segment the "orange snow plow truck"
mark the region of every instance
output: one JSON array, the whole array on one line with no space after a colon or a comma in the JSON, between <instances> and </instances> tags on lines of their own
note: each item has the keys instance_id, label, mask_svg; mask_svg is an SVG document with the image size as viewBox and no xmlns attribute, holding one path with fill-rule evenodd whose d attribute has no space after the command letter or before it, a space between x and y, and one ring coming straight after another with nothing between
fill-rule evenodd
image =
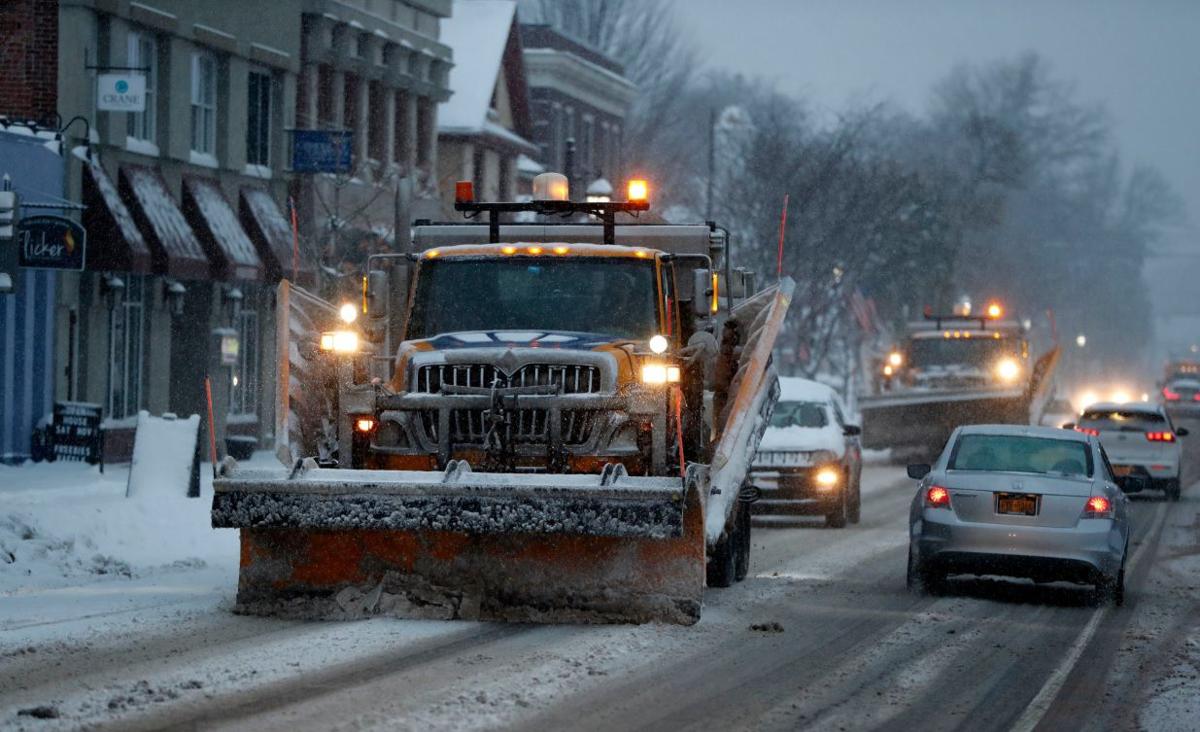
<instances>
[{"instance_id":1,"label":"orange snow plow truck","mask_svg":"<svg viewBox=\"0 0 1200 732\"><path fill-rule=\"evenodd\" d=\"M341 329L312 335L335 388L336 449L304 457L292 449L288 468L249 470L226 458L214 487L213 527L241 529L238 612L308 618L343 618L379 615L543 622L697 622L705 586L729 586L748 572L750 543L748 467L779 393L770 355L794 289L790 278L755 293L754 276L729 264L726 232L716 225L638 224L636 214L649 209L643 181L632 181L628 201L570 202L564 177L552 173L538 176L532 203L475 203L469 184L458 184L456 208L479 223L417 223L413 230L415 254L371 256L360 303L343 304Z\"/></svg>"}]
</instances>

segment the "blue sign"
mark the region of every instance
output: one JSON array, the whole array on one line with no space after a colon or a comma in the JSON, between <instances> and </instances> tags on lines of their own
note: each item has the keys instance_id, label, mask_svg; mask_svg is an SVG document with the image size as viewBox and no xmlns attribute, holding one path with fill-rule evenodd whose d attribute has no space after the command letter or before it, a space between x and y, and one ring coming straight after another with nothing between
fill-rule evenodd
<instances>
[{"instance_id":1,"label":"blue sign","mask_svg":"<svg viewBox=\"0 0 1200 732\"><path fill-rule=\"evenodd\" d=\"M352 148L353 136L352 132L343 130L292 130L292 155L291 168L293 172L306 173L348 173L352 168Z\"/></svg>"},{"instance_id":2,"label":"blue sign","mask_svg":"<svg viewBox=\"0 0 1200 732\"><path fill-rule=\"evenodd\" d=\"M67 218L47 215L21 218L17 236L19 266L27 268L71 270L82 270L84 266L86 243L86 231L83 226Z\"/></svg>"}]
</instances>

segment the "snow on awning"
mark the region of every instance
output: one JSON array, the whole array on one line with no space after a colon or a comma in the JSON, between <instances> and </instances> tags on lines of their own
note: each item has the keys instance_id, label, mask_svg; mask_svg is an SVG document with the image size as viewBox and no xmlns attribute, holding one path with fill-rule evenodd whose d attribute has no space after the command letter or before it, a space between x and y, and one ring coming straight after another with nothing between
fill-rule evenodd
<instances>
[{"instance_id":1,"label":"snow on awning","mask_svg":"<svg viewBox=\"0 0 1200 732\"><path fill-rule=\"evenodd\" d=\"M293 244L292 231L287 219L267 190L253 186L245 186L240 189L239 202L239 213L242 226L254 243L271 279L277 280L285 277L303 285L315 283L315 271L311 261L301 250L296 271L293 275Z\"/></svg>"},{"instance_id":2,"label":"snow on awning","mask_svg":"<svg viewBox=\"0 0 1200 732\"><path fill-rule=\"evenodd\" d=\"M152 273L153 263L151 250L111 179L98 162L89 160L83 166L82 196L85 209L82 215L82 222L88 232L89 244L86 262L88 269L123 271L140 274Z\"/></svg>"},{"instance_id":3,"label":"snow on awning","mask_svg":"<svg viewBox=\"0 0 1200 732\"><path fill-rule=\"evenodd\" d=\"M122 199L132 214L143 236L150 245L155 271L172 277L195 280L209 279L211 270L210 263L203 249L158 172L153 169L136 165L121 166L119 177L119 189Z\"/></svg>"},{"instance_id":4,"label":"snow on awning","mask_svg":"<svg viewBox=\"0 0 1200 732\"><path fill-rule=\"evenodd\" d=\"M183 180L183 212L213 264L213 273L216 278L224 280L261 280L264 276L264 268L254 245L241 226L235 213L215 181L208 178L185 176Z\"/></svg>"}]
</instances>

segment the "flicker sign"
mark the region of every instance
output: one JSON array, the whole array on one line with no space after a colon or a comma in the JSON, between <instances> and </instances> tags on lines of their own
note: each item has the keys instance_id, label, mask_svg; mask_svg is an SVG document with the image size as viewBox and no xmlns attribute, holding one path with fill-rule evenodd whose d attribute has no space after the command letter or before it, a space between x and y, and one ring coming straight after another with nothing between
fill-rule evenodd
<instances>
[{"instance_id":1,"label":"flicker sign","mask_svg":"<svg viewBox=\"0 0 1200 732\"><path fill-rule=\"evenodd\" d=\"M85 261L86 231L82 225L64 217L44 215L40 216L28 216L21 219L17 233L18 265L27 268L69 270L83 270Z\"/></svg>"},{"instance_id":2,"label":"flicker sign","mask_svg":"<svg viewBox=\"0 0 1200 732\"><path fill-rule=\"evenodd\" d=\"M97 75L97 110L102 111L127 112L144 112L146 100L145 94L146 80L142 73L105 73Z\"/></svg>"}]
</instances>

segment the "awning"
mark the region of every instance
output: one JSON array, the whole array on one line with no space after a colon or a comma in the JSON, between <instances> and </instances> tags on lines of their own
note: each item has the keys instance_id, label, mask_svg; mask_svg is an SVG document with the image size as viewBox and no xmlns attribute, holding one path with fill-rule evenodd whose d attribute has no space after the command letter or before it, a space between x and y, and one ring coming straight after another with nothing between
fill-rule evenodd
<instances>
[{"instance_id":1,"label":"awning","mask_svg":"<svg viewBox=\"0 0 1200 732\"><path fill-rule=\"evenodd\" d=\"M213 276L223 280L262 280L264 275L263 265L253 244L239 223L237 217L215 181L202 177L185 176L183 180L182 210L213 264Z\"/></svg>"},{"instance_id":2,"label":"awning","mask_svg":"<svg viewBox=\"0 0 1200 732\"><path fill-rule=\"evenodd\" d=\"M240 189L239 202L239 213L242 226L256 246L270 278L274 281L285 277L303 285L315 284L315 268L311 259L301 249L297 262L296 273L293 275L293 236L290 224L267 190L252 186L245 186Z\"/></svg>"},{"instance_id":3,"label":"awning","mask_svg":"<svg viewBox=\"0 0 1200 732\"><path fill-rule=\"evenodd\" d=\"M88 232L88 253L86 262L88 269L124 271L140 274L150 274L153 265L151 251L111 179L98 162L90 161L83 164L83 202L86 207L82 215L82 222Z\"/></svg>"},{"instance_id":4,"label":"awning","mask_svg":"<svg viewBox=\"0 0 1200 732\"><path fill-rule=\"evenodd\" d=\"M119 191L145 239L150 243L155 272L182 279L200 280L210 278L210 262L195 235L157 171L143 166L128 165L121 167L119 175Z\"/></svg>"}]
</instances>

